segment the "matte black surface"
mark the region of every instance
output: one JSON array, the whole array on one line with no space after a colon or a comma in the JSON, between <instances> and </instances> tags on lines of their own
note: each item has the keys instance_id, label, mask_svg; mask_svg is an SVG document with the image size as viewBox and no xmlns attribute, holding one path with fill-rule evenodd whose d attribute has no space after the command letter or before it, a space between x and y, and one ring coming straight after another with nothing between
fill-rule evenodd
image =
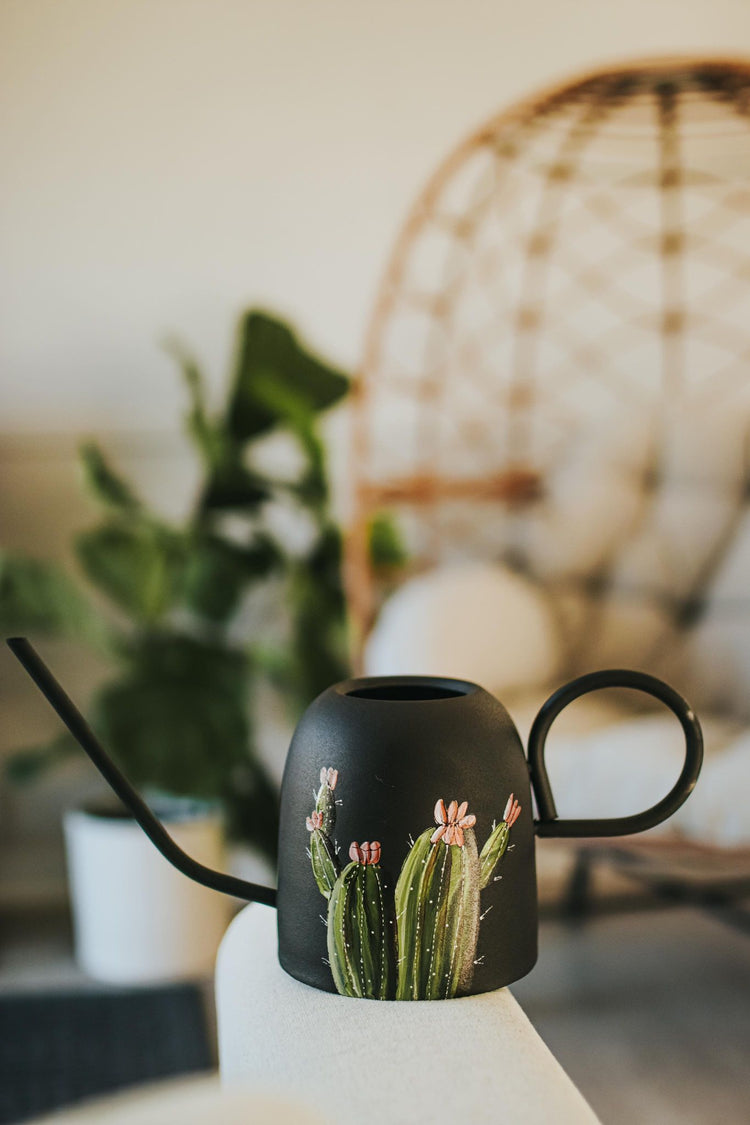
<instances>
[{"instance_id":1,"label":"matte black surface","mask_svg":"<svg viewBox=\"0 0 750 1125\"><path fill-rule=\"evenodd\" d=\"M211 1069L212 1059L201 992L195 985L180 985L133 991L115 991L97 994L18 995L0 999L0 1123L19 1122L88 1098L149 1081Z\"/></svg>"},{"instance_id":2,"label":"matte black surface","mask_svg":"<svg viewBox=\"0 0 750 1125\"><path fill-rule=\"evenodd\" d=\"M487 912L481 923L473 993L498 988L526 974L537 958L537 919L534 838L528 770L519 736L506 710L494 697L473 683L424 677L387 677L347 681L328 689L309 706L294 735L287 760L282 791L279 861L279 955L282 966L294 977L326 991L335 991L326 956L325 901L315 884L308 856L309 834L304 823L313 808L321 767L338 769L336 842L345 861L351 841L380 840L382 847L381 865L393 887L411 840L435 823L433 812L437 799L468 801L469 811L477 816L476 834L480 850L512 791L521 803L522 813L511 832L511 845L498 870L502 877L482 891L482 910Z\"/></svg>"}]
</instances>

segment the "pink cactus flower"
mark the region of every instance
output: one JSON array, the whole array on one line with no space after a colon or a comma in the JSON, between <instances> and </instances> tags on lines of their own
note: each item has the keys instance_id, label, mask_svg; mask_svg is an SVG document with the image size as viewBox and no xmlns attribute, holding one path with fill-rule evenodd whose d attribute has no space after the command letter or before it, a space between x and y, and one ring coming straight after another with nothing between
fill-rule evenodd
<instances>
[{"instance_id":1,"label":"pink cactus flower","mask_svg":"<svg viewBox=\"0 0 750 1125\"><path fill-rule=\"evenodd\" d=\"M325 785L332 790L335 790L338 778L338 770L323 767L320 772L320 779L321 785Z\"/></svg>"},{"instance_id":2,"label":"pink cactus flower","mask_svg":"<svg viewBox=\"0 0 750 1125\"><path fill-rule=\"evenodd\" d=\"M514 799L514 795L511 794L506 805L504 813L502 818L507 825L509 829L513 826L521 811L521 807L518 801Z\"/></svg>"},{"instance_id":3,"label":"pink cactus flower","mask_svg":"<svg viewBox=\"0 0 750 1125\"><path fill-rule=\"evenodd\" d=\"M352 842L349 849L349 856L352 861L367 865L374 865L379 864L381 855L381 844L377 841L371 842L364 842L360 845L355 842Z\"/></svg>"},{"instance_id":4,"label":"pink cactus flower","mask_svg":"<svg viewBox=\"0 0 750 1125\"><path fill-rule=\"evenodd\" d=\"M308 831L320 830L323 826L323 812L313 811L311 815L306 818L306 826Z\"/></svg>"},{"instance_id":5,"label":"pink cactus flower","mask_svg":"<svg viewBox=\"0 0 750 1125\"><path fill-rule=\"evenodd\" d=\"M476 817L472 814L467 815L468 802L464 801L459 805L457 801L451 801L447 809L443 800L439 799L435 805L434 816L438 827L431 837L431 842L435 843L442 839L448 845L464 846L464 829L471 828L476 824Z\"/></svg>"}]
</instances>

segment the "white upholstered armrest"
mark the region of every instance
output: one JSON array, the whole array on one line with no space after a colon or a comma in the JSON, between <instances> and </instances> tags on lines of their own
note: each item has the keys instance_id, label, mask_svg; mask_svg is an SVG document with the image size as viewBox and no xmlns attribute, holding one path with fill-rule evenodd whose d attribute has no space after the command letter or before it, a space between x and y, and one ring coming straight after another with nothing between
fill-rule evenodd
<instances>
[{"instance_id":1,"label":"white upholstered armrest","mask_svg":"<svg viewBox=\"0 0 750 1125\"><path fill-rule=\"evenodd\" d=\"M276 959L276 912L263 906L251 906L242 911L229 928L219 952L216 985L221 1076L226 1083L242 1081L295 1098L314 1109L333 1125L401 1125L515 1122L531 1125L595 1125L597 1118L533 1028L508 989L447 1001L381 1002L347 998L315 990L287 976Z\"/></svg>"}]
</instances>

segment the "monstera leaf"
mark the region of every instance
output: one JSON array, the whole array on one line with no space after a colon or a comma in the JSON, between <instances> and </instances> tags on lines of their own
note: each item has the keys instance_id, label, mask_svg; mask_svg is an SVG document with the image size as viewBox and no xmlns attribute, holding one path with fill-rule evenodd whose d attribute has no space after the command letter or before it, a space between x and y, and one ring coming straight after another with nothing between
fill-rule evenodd
<instances>
[{"instance_id":1,"label":"monstera leaf","mask_svg":"<svg viewBox=\"0 0 750 1125\"><path fill-rule=\"evenodd\" d=\"M185 575L185 600L192 611L217 623L226 621L237 608L244 592L249 585L267 576L282 566L282 556L276 544L266 536L257 535L250 545L242 546L214 535L198 536L191 549Z\"/></svg>"},{"instance_id":2,"label":"monstera leaf","mask_svg":"<svg viewBox=\"0 0 750 1125\"><path fill-rule=\"evenodd\" d=\"M300 344L292 331L282 322L259 311L250 311L241 323L236 366L227 415L227 425L233 436L240 441L251 439L287 420L284 408L285 394L301 402L311 411L316 412L331 406L347 393L349 382L345 374L315 357ZM276 397L269 398L268 387L276 388Z\"/></svg>"},{"instance_id":3,"label":"monstera leaf","mask_svg":"<svg viewBox=\"0 0 750 1125\"><path fill-rule=\"evenodd\" d=\"M231 448L222 454L222 459L213 469L208 479L200 501L201 511L246 510L254 510L271 495L271 488L268 481L245 467L241 460L241 449Z\"/></svg>"},{"instance_id":4,"label":"monstera leaf","mask_svg":"<svg viewBox=\"0 0 750 1125\"><path fill-rule=\"evenodd\" d=\"M98 645L106 643L106 629L100 617L62 568L53 563L0 551L0 623L5 634L22 634L29 633L43 636L79 638Z\"/></svg>"},{"instance_id":5,"label":"monstera leaf","mask_svg":"<svg viewBox=\"0 0 750 1125\"><path fill-rule=\"evenodd\" d=\"M236 778L241 779L243 799L252 803L254 778L259 787L265 773L249 752L250 729L247 711L248 657L242 652L225 646L171 633L141 636L132 647L121 675L98 692L94 707L94 726L132 781L139 786L147 785L173 794L225 799L237 790ZM258 821L243 824L245 835L266 850L274 850L275 802L272 798L270 810L258 809ZM269 839L264 823L269 817L274 823Z\"/></svg>"},{"instance_id":6,"label":"monstera leaf","mask_svg":"<svg viewBox=\"0 0 750 1125\"><path fill-rule=\"evenodd\" d=\"M148 522L124 523L112 521L78 535L75 545L78 559L88 578L120 608L140 622L154 622L176 603L182 593L187 552L187 542L184 536L160 525Z\"/></svg>"},{"instance_id":7,"label":"monstera leaf","mask_svg":"<svg viewBox=\"0 0 750 1125\"><path fill-rule=\"evenodd\" d=\"M94 497L107 506L119 511L134 512L142 506L131 488L115 471L108 462L99 446L92 442L80 446L79 454L86 484Z\"/></svg>"},{"instance_id":8,"label":"monstera leaf","mask_svg":"<svg viewBox=\"0 0 750 1125\"><path fill-rule=\"evenodd\" d=\"M245 762L249 731L245 708L247 658L241 652L176 634L155 634L140 638L133 646L120 676L98 693L95 704L95 723L134 783L151 785L179 795L218 797L224 792L233 768Z\"/></svg>"}]
</instances>

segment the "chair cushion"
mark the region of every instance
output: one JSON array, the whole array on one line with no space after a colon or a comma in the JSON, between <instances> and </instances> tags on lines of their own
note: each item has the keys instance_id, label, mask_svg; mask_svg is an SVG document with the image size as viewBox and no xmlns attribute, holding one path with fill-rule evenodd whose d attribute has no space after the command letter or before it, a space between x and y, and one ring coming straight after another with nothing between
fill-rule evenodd
<instances>
[{"instance_id":1,"label":"chair cushion","mask_svg":"<svg viewBox=\"0 0 750 1125\"><path fill-rule=\"evenodd\" d=\"M676 719L664 713L629 717L580 736L550 735L547 765L560 817L623 816L644 810L665 795L677 779L683 760L683 736ZM709 716L703 719L706 753L703 769L694 793L672 818L648 832L647 836L680 836L700 844L739 847L750 845L750 804L738 797L750 790L750 731L739 732L735 723Z\"/></svg>"}]
</instances>

